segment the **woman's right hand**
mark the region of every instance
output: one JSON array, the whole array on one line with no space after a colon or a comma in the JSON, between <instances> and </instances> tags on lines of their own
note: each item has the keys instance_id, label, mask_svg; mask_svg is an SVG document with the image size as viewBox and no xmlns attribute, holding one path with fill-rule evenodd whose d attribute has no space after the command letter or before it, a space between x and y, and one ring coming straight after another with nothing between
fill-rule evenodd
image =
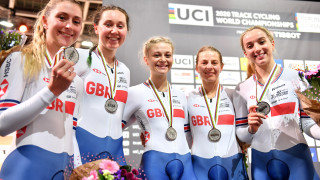
<instances>
[{"instance_id":1,"label":"woman's right hand","mask_svg":"<svg viewBox=\"0 0 320 180\"><path fill-rule=\"evenodd\" d=\"M260 113L255 112L257 111L255 110L259 107L257 105L253 105L249 107L248 121L249 127L248 129L249 133L254 134L256 133L263 122L261 118L267 119L265 118L267 117Z\"/></svg>"},{"instance_id":2,"label":"woman's right hand","mask_svg":"<svg viewBox=\"0 0 320 180\"><path fill-rule=\"evenodd\" d=\"M52 93L56 96L58 96L69 87L76 74L74 71L74 63L66 59L62 59L52 68L51 77L49 82L48 87Z\"/></svg>"}]
</instances>

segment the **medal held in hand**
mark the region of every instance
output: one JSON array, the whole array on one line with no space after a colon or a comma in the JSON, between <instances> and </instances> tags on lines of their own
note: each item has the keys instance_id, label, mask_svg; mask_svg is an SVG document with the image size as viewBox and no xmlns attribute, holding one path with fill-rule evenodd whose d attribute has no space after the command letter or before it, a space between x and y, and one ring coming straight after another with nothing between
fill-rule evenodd
<instances>
[{"instance_id":1,"label":"medal held in hand","mask_svg":"<svg viewBox=\"0 0 320 180\"><path fill-rule=\"evenodd\" d=\"M108 112L113 113L117 110L118 106L117 102L113 99L111 98L109 99L105 102L105 110Z\"/></svg>"},{"instance_id":2,"label":"medal held in hand","mask_svg":"<svg viewBox=\"0 0 320 180\"><path fill-rule=\"evenodd\" d=\"M166 132L166 137L171 141L175 140L177 136L177 132L176 131L173 127L169 127Z\"/></svg>"},{"instance_id":3,"label":"medal held in hand","mask_svg":"<svg viewBox=\"0 0 320 180\"><path fill-rule=\"evenodd\" d=\"M73 47L68 47L64 49L64 54L63 54L65 58L69 60L70 61L74 62L75 65L78 61L79 59L79 54L75 48Z\"/></svg>"},{"instance_id":4,"label":"medal held in hand","mask_svg":"<svg viewBox=\"0 0 320 180\"><path fill-rule=\"evenodd\" d=\"M267 80L267 81L264 86L259 99L257 99L257 83L258 79L256 79L256 99L258 108L256 108L256 112L262 114L266 116L270 111L270 106L267 102L263 101L262 100L265 95L272 80L276 73L275 73L277 68L277 64L275 64Z\"/></svg>"},{"instance_id":5,"label":"medal held in hand","mask_svg":"<svg viewBox=\"0 0 320 180\"><path fill-rule=\"evenodd\" d=\"M261 101L257 103L258 109L257 107L256 112L260 113L266 116L270 111L270 106L267 102Z\"/></svg>"},{"instance_id":6,"label":"medal held in hand","mask_svg":"<svg viewBox=\"0 0 320 180\"><path fill-rule=\"evenodd\" d=\"M218 129L214 128L213 128L209 131L208 136L209 140L213 141L214 142L218 142L219 141L221 137L221 133Z\"/></svg>"}]
</instances>

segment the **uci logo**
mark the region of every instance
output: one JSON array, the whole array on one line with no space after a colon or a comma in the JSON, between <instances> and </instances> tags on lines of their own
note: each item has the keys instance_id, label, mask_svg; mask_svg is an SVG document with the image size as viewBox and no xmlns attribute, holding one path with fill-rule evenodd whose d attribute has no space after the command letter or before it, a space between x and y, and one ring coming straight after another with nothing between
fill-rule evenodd
<instances>
[{"instance_id":1,"label":"uci logo","mask_svg":"<svg viewBox=\"0 0 320 180\"><path fill-rule=\"evenodd\" d=\"M97 69L93 69L93 71L99 74L103 73L101 71Z\"/></svg>"},{"instance_id":2,"label":"uci logo","mask_svg":"<svg viewBox=\"0 0 320 180\"><path fill-rule=\"evenodd\" d=\"M200 107L200 105L196 104L192 105L195 107Z\"/></svg>"},{"instance_id":3,"label":"uci logo","mask_svg":"<svg viewBox=\"0 0 320 180\"><path fill-rule=\"evenodd\" d=\"M192 5L180 4L170 3L168 4L169 8L169 24L183 24L187 25L206 26L213 26L213 11L211 6L200 6Z\"/></svg>"}]
</instances>

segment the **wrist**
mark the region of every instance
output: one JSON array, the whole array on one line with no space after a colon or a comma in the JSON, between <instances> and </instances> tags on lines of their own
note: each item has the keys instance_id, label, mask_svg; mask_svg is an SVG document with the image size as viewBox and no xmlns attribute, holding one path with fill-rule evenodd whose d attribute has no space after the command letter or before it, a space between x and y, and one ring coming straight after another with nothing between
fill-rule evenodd
<instances>
[{"instance_id":1,"label":"wrist","mask_svg":"<svg viewBox=\"0 0 320 180\"><path fill-rule=\"evenodd\" d=\"M251 128L249 126L248 128L248 132L251 134L255 134L257 132L253 132Z\"/></svg>"}]
</instances>

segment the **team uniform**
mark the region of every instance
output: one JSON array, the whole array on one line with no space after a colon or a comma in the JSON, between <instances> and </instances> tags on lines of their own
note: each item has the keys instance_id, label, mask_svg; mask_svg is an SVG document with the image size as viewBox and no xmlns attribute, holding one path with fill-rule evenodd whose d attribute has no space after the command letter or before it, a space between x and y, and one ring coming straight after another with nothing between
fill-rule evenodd
<instances>
[{"instance_id":1,"label":"team uniform","mask_svg":"<svg viewBox=\"0 0 320 180\"><path fill-rule=\"evenodd\" d=\"M252 166L251 170L253 179L307 179L314 180L319 178L313 166L311 154L301 129L307 133L311 127L316 123L303 112L293 86L292 82L299 80L297 71L280 68L278 74L272 79L266 94L261 101L267 102L270 106L270 112L266 115L268 119L262 119L263 123L255 134L248 133L248 112L249 106L257 104L256 99L262 92L263 86L260 82L258 82L255 75L238 85L233 97L233 102L236 113L236 129L239 139L245 142L251 143L252 151ZM257 94L255 87L257 82Z\"/></svg>"},{"instance_id":2,"label":"team uniform","mask_svg":"<svg viewBox=\"0 0 320 180\"><path fill-rule=\"evenodd\" d=\"M0 175L0 179L10 180L25 179L41 180L46 179L66 179L70 174L73 167L73 142L74 130L77 122L77 118L79 111L79 101L82 95L82 81L77 75L74 79L68 89L57 97L49 90L47 86L51 77L52 66L57 63L45 61L45 67L40 71L39 76L30 81L26 81L23 72L25 58L21 56L21 52L17 52L11 54L5 61L1 68L0 114L1 112L0 127L1 135L6 135L16 130L16 148L8 155L3 164Z\"/></svg>"},{"instance_id":3,"label":"team uniform","mask_svg":"<svg viewBox=\"0 0 320 180\"><path fill-rule=\"evenodd\" d=\"M78 125L76 132L76 137L80 152L75 155L75 159L79 164L76 163L76 166L92 161L105 158L109 158L117 161L121 166L126 164L123 152L122 123L122 118L124 106L127 101L129 82L130 84L130 73L128 68L120 61L116 60L115 63L117 74L116 90L114 99L115 99L118 105L116 112L112 113L107 112L105 108L105 101L111 98L109 81L105 70L104 65L97 49L92 52L92 63L89 71L83 76L84 80L84 97L81 106L82 113ZM113 88L115 77L115 68L106 67L110 78L112 88ZM79 54L82 62L86 62L89 53L88 50L79 49Z\"/></svg>"},{"instance_id":4,"label":"team uniform","mask_svg":"<svg viewBox=\"0 0 320 180\"><path fill-rule=\"evenodd\" d=\"M248 179L243 161L241 150L236 140L235 125L235 118L233 106L231 101L223 87L221 89L220 100L218 106L218 116L215 128L221 132L221 138L218 142L214 142L209 139L208 136L209 131L213 128L206 102L204 99L204 95L201 87L200 87L190 92L188 96L188 109L190 125L193 141L191 152L194 171L198 179L204 180L207 179L218 179L222 180L227 179L233 179L237 180L244 179ZM208 103L211 113L215 113L216 109L217 96Z\"/></svg>"},{"instance_id":5,"label":"team uniform","mask_svg":"<svg viewBox=\"0 0 320 180\"><path fill-rule=\"evenodd\" d=\"M128 99L124 113L124 122L126 127L133 123L136 119L141 128L145 137L145 147L141 162L141 168L144 172L144 178L155 180L178 179L186 179L190 180L195 179L190 152L186 138L185 131L189 131L189 126L187 116L187 104L185 96L183 92L172 89L171 90L173 119L172 117L172 127L177 131L177 136L175 140L168 140L166 136L166 132L169 126L165 113L152 88L148 81L146 82L129 88ZM161 92L160 98L167 110L170 109L169 104L169 92Z\"/></svg>"}]
</instances>

